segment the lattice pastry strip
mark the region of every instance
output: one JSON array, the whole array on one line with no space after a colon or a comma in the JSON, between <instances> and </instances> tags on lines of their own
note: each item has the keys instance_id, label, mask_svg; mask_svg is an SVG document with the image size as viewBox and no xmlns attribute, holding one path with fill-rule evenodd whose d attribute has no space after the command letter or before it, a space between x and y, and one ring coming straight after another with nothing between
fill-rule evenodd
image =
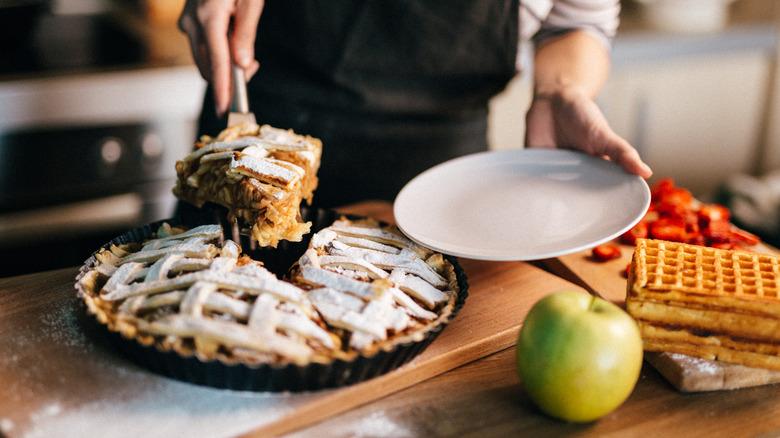
<instances>
[{"instance_id":1,"label":"lattice pastry strip","mask_svg":"<svg viewBox=\"0 0 780 438\"><path fill-rule=\"evenodd\" d=\"M418 340L441 319L448 318L456 300L458 287L453 267L440 256L418 247L391 228L381 228L374 221L359 222L339 221L337 226L313 237L312 242L320 242L322 246L309 248L299 260L287 281L280 279L243 253L234 241L223 237L224 231L218 226L202 226L186 231L162 225L156 237L146 242L111 247L95 255L99 264L81 278L79 289L89 309L111 328L146 345L154 344L163 351L172 350L184 356L195 355L204 360L218 359L228 363L316 363L368 354L407 340Z\"/></svg>"},{"instance_id":2,"label":"lattice pastry strip","mask_svg":"<svg viewBox=\"0 0 780 438\"><path fill-rule=\"evenodd\" d=\"M390 227L378 227L374 221L358 222L341 220L315 234L311 240L310 247L302 257L292 275L292 280L310 290L307 294L314 306L328 323L346 331L349 346L360 351L366 351L397 333L401 333L435 320L438 316L435 310L455 298L451 274L431 251L418 246ZM422 259L421 255L428 255L430 261Z\"/></svg>"},{"instance_id":3,"label":"lattice pastry strip","mask_svg":"<svg viewBox=\"0 0 780 438\"><path fill-rule=\"evenodd\" d=\"M194 354L205 359L237 356L302 364L318 360L323 356L333 356L332 351L339 348L338 339L329 333L301 288L278 279L258 263L240 255L240 249L233 241L223 239L221 226L195 228L185 233L165 235L171 228L161 228L161 238L151 240L135 251L116 248L112 255L99 258L118 264L107 270L95 270L92 275L83 277L83 282L95 282L96 295L85 295L85 300L92 309L102 310L102 320L111 322L128 337L137 336L145 342L154 342L185 355ZM187 250L193 245L205 248L195 256ZM113 272L109 278L100 278L107 271Z\"/></svg>"}]
</instances>

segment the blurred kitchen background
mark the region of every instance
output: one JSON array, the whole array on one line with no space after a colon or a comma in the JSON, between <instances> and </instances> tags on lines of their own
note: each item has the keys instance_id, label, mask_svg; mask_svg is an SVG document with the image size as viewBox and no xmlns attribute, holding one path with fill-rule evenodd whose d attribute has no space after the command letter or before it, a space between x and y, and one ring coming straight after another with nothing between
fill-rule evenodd
<instances>
[{"instance_id":1,"label":"blurred kitchen background","mask_svg":"<svg viewBox=\"0 0 780 438\"><path fill-rule=\"evenodd\" d=\"M186 38L175 25L183 0L0 0L0 277L82 264L92 251L115 236L142 224L172 216L175 201L171 192L175 175L174 163L191 148L205 84L192 63ZM620 32L614 43L612 78L598 101L614 129L637 148L656 173L650 183L667 175L702 199L726 203L737 216L736 222L776 245L780 231L780 56L780 3L775 0L624 0ZM520 74L492 104L489 139L494 149L522 148L524 113L530 98L530 77Z\"/></svg>"}]
</instances>

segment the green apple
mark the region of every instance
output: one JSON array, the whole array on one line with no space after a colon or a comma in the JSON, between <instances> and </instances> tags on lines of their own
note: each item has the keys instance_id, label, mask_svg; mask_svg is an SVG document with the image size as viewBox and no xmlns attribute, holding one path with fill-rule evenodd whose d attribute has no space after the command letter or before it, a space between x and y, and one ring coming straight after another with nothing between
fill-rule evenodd
<instances>
[{"instance_id":1,"label":"green apple","mask_svg":"<svg viewBox=\"0 0 780 438\"><path fill-rule=\"evenodd\" d=\"M533 402L548 415L571 422L589 422L605 416L623 403L633 391L641 370L643 355L642 341L636 321L621 308L605 300L582 292L563 291L554 293L538 301L529 312L519 333L516 350L518 371L524 388Z\"/></svg>"}]
</instances>

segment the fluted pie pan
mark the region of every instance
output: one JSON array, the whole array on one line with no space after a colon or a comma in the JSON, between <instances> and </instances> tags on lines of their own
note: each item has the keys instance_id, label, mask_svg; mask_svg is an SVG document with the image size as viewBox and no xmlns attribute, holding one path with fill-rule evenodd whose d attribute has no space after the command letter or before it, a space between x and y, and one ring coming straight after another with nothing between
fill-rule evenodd
<instances>
[{"instance_id":1,"label":"fluted pie pan","mask_svg":"<svg viewBox=\"0 0 780 438\"><path fill-rule=\"evenodd\" d=\"M360 290L383 290L389 284L393 294L389 299L398 319L411 319L407 328L388 331L387 339L374 342L370 347L361 347L355 334L344 328L352 320L344 315L344 311L328 313L329 303L308 306L316 296L335 294L329 289L327 294L318 293L326 290L318 282L302 275L303 270L318 268L333 258L330 254L321 255L321 259L310 261L316 251L310 248L311 236L327 228L328 233L343 218L351 225L372 221L358 216L344 215L331 210L302 208L302 220L312 222L312 231L299 242L282 241L276 248L258 248L245 236L233 233L224 208L209 205L201 209L188 210L173 218L148 224L118 236L93 253L82 266L76 280L75 287L87 310L104 330L114 345L130 359L154 372L186 382L220 388L254 391L306 391L350 385L387 373L406 363L424 350L454 318L465 303L468 293L468 280L456 259L423 248L428 265L445 268L439 271L448 284L438 286L444 293L425 287L441 299L435 304L416 294L399 294L405 276L409 285L419 283L419 276L395 272L399 268L385 268L390 275L378 273L382 280L373 279L372 286ZM311 312L316 323L334 339L339 350L333 354L317 354L310 360L280 360L278 355L255 355L243 348L238 349L242 354L225 353L210 342L184 342L185 348L169 348L165 335L137 335L138 328L123 329L111 312L125 302L108 305L99 297L106 279L96 272L104 268L105 252L116 246L122 247L154 238L164 224L191 230L203 225L218 224L222 226L223 235L220 241L235 240L245 256L262 263L267 270L304 290L304 313ZM228 298L241 298L248 304L236 303L240 309L255 309L256 299L239 290ZM239 333L255 336L246 330L248 323L240 323L241 327L228 330L226 336L230 338ZM354 240L352 234L336 238L339 242L329 247L344 247L341 242ZM280 310L290 307L277 295L272 300ZM179 304L177 311L184 307L205 313L198 305ZM385 223L373 221L380 229L398 231ZM372 331L371 321L364 321L365 327L359 336ZM310 344L330 341L324 336L320 336L320 341L306 341ZM255 326L262 327L264 319L257 316ZM357 301L350 294L337 300ZM217 351L205 355L199 348ZM346 248L359 254L363 249ZM381 265L382 261L377 262L369 255L370 262ZM406 238L398 232L401 242ZM401 302L407 303L400 312ZM291 272L299 276L290 279ZM413 312L424 314L422 319ZM407 255L409 249L400 252Z\"/></svg>"}]
</instances>

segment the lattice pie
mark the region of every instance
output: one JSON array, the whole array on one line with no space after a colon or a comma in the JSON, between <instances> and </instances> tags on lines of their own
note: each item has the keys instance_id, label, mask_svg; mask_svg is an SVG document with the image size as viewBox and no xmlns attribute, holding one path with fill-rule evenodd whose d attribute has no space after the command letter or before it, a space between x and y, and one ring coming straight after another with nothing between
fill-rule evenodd
<instances>
[{"instance_id":1,"label":"lattice pie","mask_svg":"<svg viewBox=\"0 0 780 438\"><path fill-rule=\"evenodd\" d=\"M626 305L628 312L638 320L646 351L665 351L771 369L780 369L780 256L743 251L727 250L658 240L640 239L636 246L629 275Z\"/></svg>"},{"instance_id":2,"label":"lattice pie","mask_svg":"<svg viewBox=\"0 0 780 438\"><path fill-rule=\"evenodd\" d=\"M228 207L230 220L247 229L260 246L276 246L280 240L300 241L303 235L309 232L311 223L300 221L300 207L302 200L311 203L313 192L318 185L317 172L319 168L322 145L318 139L265 125L261 126L244 122L223 130L216 138L205 136L196 145L196 150L176 164L178 179L173 193L180 198L201 208L207 201Z\"/></svg>"},{"instance_id":3,"label":"lattice pie","mask_svg":"<svg viewBox=\"0 0 780 438\"><path fill-rule=\"evenodd\" d=\"M94 255L92 264L83 269L76 286L90 312L111 330L161 351L172 351L184 357L195 356L204 362L217 361L227 364L305 367L358 357L371 357L379 351L389 351L401 344L420 341L448 322L454 314L461 289L452 263L438 254L414 244L393 228L370 220L353 221L341 219L312 235L308 249L281 279L243 252L239 244L227 238L221 225L206 224L187 229L163 224L151 238L142 242L109 245Z\"/></svg>"}]
</instances>

